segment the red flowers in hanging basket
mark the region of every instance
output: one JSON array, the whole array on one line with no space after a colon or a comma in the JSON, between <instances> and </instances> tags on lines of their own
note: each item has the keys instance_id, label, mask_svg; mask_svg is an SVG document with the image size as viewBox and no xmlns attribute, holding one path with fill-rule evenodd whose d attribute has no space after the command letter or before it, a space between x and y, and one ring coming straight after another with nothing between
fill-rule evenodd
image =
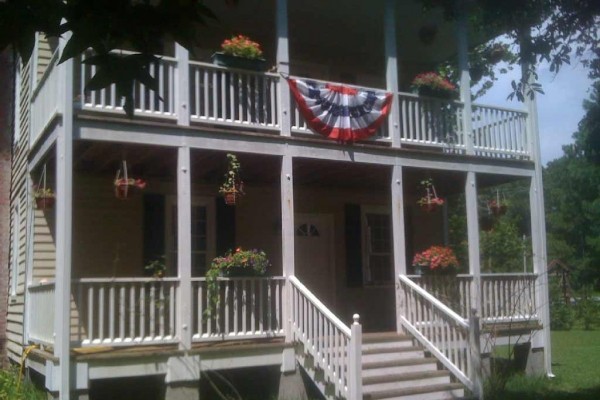
<instances>
[{"instance_id":1,"label":"red flowers in hanging basket","mask_svg":"<svg viewBox=\"0 0 600 400\"><path fill-rule=\"evenodd\" d=\"M497 200L489 200L487 204L489 210L492 215L496 216L500 216L504 215L507 211L507 205Z\"/></svg>"},{"instance_id":2,"label":"red flowers in hanging basket","mask_svg":"<svg viewBox=\"0 0 600 400\"><path fill-rule=\"evenodd\" d=\"M432 212L436 211L438 207L443 205L446 201L442 198L438 197L435 188L431 179L428 179L421 182L421 186L425 188L426 195L420 198L416 203L423 209L428 212Z\"/></svg>"},{"instance_id":3,"label":"red flowers in hanging basket","mask_svg":"<svg viewBox=\"0 0 600 400\"><path fill-rule=\"evenodd\" d=\"M37 209L43 210L48 209L52 209L55 203L55 195L53 191L49 188L36 188L34 192L34 197Z\"/></svg>"},{"instance_id":4,"label":"red flowers in hanging basket","mask_svg":"<svg viewBox=\"0 0 600 400\"><path fill-rule=\"evenodd\" d=\"M115 179L114 183L115 191L115 196L119 199L123 200L128 198L129 191L130 187L135 188L142 190L146 187L146 182L141 179L135 179L131 178L127 179L123 178L118 178L120 179Z\"/></svg>"},{"instance_id":5,"label":"red flowers in hanging basket","mask_svg":"<svg viewBox=\"0 0 600 400\"><path fill-rule=\"evenodd\" d=\"M225 203L228 205L235 205L237 201L238 197L239 198L246 193L243 192L243 182L238 183L234 188L226 190L222 190L221 193L223 195Z\"/></svg>"},{"instance_id":6,"label":"red flowers in hanging basket","mask_svg":"<svg viewBox=\"0 0 600 400\"><path fill-rule=\"evenodd\" d=\"M239 179L239 175L241 166L235 155L229 153L227 154L228 164L228 169L225 175L224 182L219 189L219 193L224 196L225 203L228 205L235 205L238 198L244 195L244 183Z\"/></svg>"}]
</instances>

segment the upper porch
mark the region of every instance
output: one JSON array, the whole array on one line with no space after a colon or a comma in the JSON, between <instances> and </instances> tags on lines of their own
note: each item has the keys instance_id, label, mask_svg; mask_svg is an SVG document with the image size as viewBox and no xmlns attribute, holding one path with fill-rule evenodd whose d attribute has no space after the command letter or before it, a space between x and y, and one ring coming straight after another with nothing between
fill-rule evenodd
<instances>
[{"instance_id":1,"label":"upper porch","mask_svg":"<svg viewBox=\"0 0 600 400\"><path fill-rule=\"evenodd\" d=\"M233 13L213 5L220 20L219 27L208 27L203 39L191 52L174 43L166 43L157 52L160 61L148 66L148 72L159 81L156 92L137 82L134 87L135 116L128 130L135 130L134 124L161 124L168 132L171 127L192 127L197 132L218 131L220 135L263 135L323 139L308 127L291 96L285 76L390 92L393 98L392 108L387 122L367 144L392 149L401 148L452 156L474 156L480 159L535 161L533 151L535 142L528 111L470 103L469 80L461 79L460 100L450 100L420 96L410 92L411 81L417 74L431 70L441 61L466 55L466 26L460 29L446 22L439 11L424 12L418 2L407 2L391 6L391 1L376 1L367 5L354 1L342 10L334 5L316 1L243 2ZM68 111L78 118L91 117L98 123L103 120L127 120L115 86L91 92L83 89L98 68L77 61L65 68L58 67L59 49L47 46L47 60L33 59L31 68L36 72L32 83L30 145L35 147L56 118ZM263 45L268 72L257 72L218 66L210 63L210 56L231 33L245 33ZM70 92L66 104L61 104L66 89ZM479 43L485 39L474 34L474 42ZM128 50L117 50L116 54L129 55ZM60 69L70 69L61 74Z\"/></svg>"}]
</instances>

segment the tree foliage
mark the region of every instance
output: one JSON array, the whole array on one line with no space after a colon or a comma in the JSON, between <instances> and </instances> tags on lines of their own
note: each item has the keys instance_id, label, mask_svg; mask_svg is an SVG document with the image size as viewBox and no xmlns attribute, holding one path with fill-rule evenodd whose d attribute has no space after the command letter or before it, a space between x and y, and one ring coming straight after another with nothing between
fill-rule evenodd
<instances>
[{"instance_id":1,"label":"tree foliage","mask_svg":"<svg viewBox=\"0 0 600 400\"><path fill-rule=\"evenodd\" d=\"M150 63L158 61L154 54L160 54L166 39L173 40L190 50L201 37L201 29L208 21L217 19L212 11L200 0L6 0L0 3L0 51L11 45L25 62L30 58L34 45L36 32L42 32L49 37L67 36L68 41L60 58L60 63L79 56L88 49L93 49L95 56L85 61L98 67L95 75L85 87L90 90L103 88L115 83L118 95L124 98L124 109L131 116L133 112L133 90L136 80L156 91L157 80L149 74ZM122 56L110 53L113 49L130 48L135 54ZM233 4L236 0L222 0Z\"/></svg>"},{"instance_id":2,"label":"tree foliage","mask_svg":"<svg viewBox=\"0 0 600 400\"><path fill-rule=\"evenodd\" d=\"M461 7L467 7L471 25L475 31L487 33L488 38L504 33L508 41L506 48L508 54L503 58L509 68L516 62L525 62L534 66L541 61L549 62L551 72L557 72L566 64L570 64L573 54L582 65L588 68L590 78L595 79L600 78L600 0L467 0L421 0L426 9L439 6L443 8L445 14L448 19L456 19ZM484 75L490 79L482 85L484 90L490 86L495 77L495 72L486 56L497 43L493 42L473 49L470 59L472 65L471 72L477 83ZM527 81L512 82L512 95L523 101L525 95L531 95L542 90L539 86L531 86Z\"/></svg>"},{"instance_id":3,"label":"tree foliage","mask_svg":"<svg viewBox=\"0 0 600 400\"><path fill-rule=\"evenodd\" d=\"M560 259L575 268L576 284L591 283L600 284L600 163L598 159L599 149L598 144L600 136L600 82L596 82L589 100L584 101L586 113L580 122L578 131L573 134L574 143L563 147L564 156L549 163L544 172L547 228L548 228L549 257Z\"/></svg>"}]
</instances>

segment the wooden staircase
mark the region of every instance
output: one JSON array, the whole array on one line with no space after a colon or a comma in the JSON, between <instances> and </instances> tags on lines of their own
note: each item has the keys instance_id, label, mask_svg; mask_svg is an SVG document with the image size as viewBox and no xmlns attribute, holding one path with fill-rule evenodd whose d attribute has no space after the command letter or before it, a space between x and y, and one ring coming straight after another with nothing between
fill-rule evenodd
<instances>
[{"instance_id":1,"label":"wooden staircase","mask_svg":"<svg viewBox=\"0 0 600 400\"><path fill-rule=\"evenodd\" d=\"M452 382L450 374L447 370L439 369L437 359L427 355L421 346L415 346L412 337L407 335L400 335L394 332L363 334L362 357L362 370L363 398L371 400L381 399L424 400L440 400L462 398L464 394L464 386L460 383Z\"/></svg>"}]
</instances>

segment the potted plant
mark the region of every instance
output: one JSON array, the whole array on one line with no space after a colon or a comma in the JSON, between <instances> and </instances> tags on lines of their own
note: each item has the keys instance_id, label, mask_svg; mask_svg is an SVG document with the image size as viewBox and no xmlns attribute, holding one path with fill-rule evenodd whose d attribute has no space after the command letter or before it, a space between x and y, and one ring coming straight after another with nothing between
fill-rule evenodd
<instances>
[{"instance_id":1,"label":"potted plant","mask_svg":"<svg viewBox=\"0 0 600 400\"><path fill-rule=\"evenodd\" d=\"M442 198L438 197L437 193L433 184L433 179L422 180L420 184L425 190L426 195L422 197L416 202L423 209L428 212L432 212L436 211L438 207L443 205L446 201Z\"/></svg>"},{"instance_id":2,"label":"potted plant","mask_svg":"<svg viewBox=\"0 0 600 400\"><path fill-rule=\"evenodd\" d=\"M243 188L243 182L239 179L239 175L241 166L237 158L234 154L229 153L227 154L228 164L228 169L226 173L224 182L219 189L219 193L223 195L226 205L235 205L239 196L245 195Z\"/></svg>"},{"instance_id":3,"label":"potted plant","mask_svg":"<svg viewBox=\"0 0 600 400\"><path fill-rule=\"evenodd\" d=\"M507 205L505 201L504 202L502 201L498 198L490 200L487 203L488 210L489 210L491 214L497 217L504 215L507 211Z\"/></svg>"},{"instance_id":4,"label":"potted plant","mask_svg":"<svg viewBox=\"0 0 600 400\"><path fill-rule=\"evenodd\" d=\"M261 71L266 69L266 60L262 57L263 53L258 43L243 35L237 35L223 41L221 45L221 51L213 54L212 61L216 65L242 69L247 69Z\"/></svg>"},{"instance_id":5,"label":"potted plant","mask_svg":"<svg viewBox=\"0 0 600 400\"><path fill-rule=\"evenodd\" d=\"M205 317L210 317L218 308L220 297L218 278L229 277L254 276L261 276L265 275L267 268L271 265L264 251L256 249L248 250L244 250L239 246L235 251L229 250L225 255L214 258L209 269L206 274L208 306L205 312Z\"/></svg>"},{"instance_id":6,"label":"potted plant","mask_svg":"<svg viewBox=\"0 0 600 400\"><path fill-rule=\"evenodd\" d=\"M129 190L130 187L136 188L141 190L146 187L146 183L143 179L125 178L117 178L114 182L115 192L115 196L119 199L124 200L128 198Z\"/></svg>"},{"instance_id":7,"label":"potted plant","mask_svg":"<svg viewBox=\"0 0 600 400\"><path fill-rule=\"evenodd\" d=\"M456 273L459 266L458 260L454 252L450 247L434 245L423 251L416 254L413 258L412 264L415 269L420 269L426 272L442 274Z\"/></svg>"},{"instance_id":8,"label":"potted plant","mask_svg":"<svg viewBox=\"0 0 600 400\"><path fill-rule=\"evenodd\" d=\"M144 266L144 270L150 274L153 278L160 279L164 277L167 269L166 265L165 258L166 257L163 256L151 261L146 265Z\"/></svg>"},{"instance_id":9,"label":"potted plant","mask_svg":"<svg viewBox=\"0 0 600 400\"><path fill-rule=\"evenodd\" d=\"M55 195L51 188L43 187L36 187L33 193L37 209L45 210L46 209L50 209L54 206L55 200Z\"/></svg>"},{"instance_id":10,"label":"potted plant","mask_svg":"<svg viewBox=\"0 0 600 400\"><path fill-rule=\"evenodd\" d=\"M443 76L435 72L426 72L418 75L414 78L411 84L411 88L413 92L422 96L437 97L437 98L452 99L457 97L457 93L456 86Z\"/></svg>"},{"instance_id":11,"label":"potted plant","mask_svg":"<svg viewBox=\"0 0 600 400\"><path fill-rule=\"evenodd\" d=\"M115 190L115 196L119 199L126 200L128 197L130 187L135 188L142 190L146 187L146 183L144 179L129 178L128 173L127 162L123 160L122 164L122 168L117 171L115 179L113 183ZM122 172L123 176L120 176Z\"/></svg>"}]
</instances>

